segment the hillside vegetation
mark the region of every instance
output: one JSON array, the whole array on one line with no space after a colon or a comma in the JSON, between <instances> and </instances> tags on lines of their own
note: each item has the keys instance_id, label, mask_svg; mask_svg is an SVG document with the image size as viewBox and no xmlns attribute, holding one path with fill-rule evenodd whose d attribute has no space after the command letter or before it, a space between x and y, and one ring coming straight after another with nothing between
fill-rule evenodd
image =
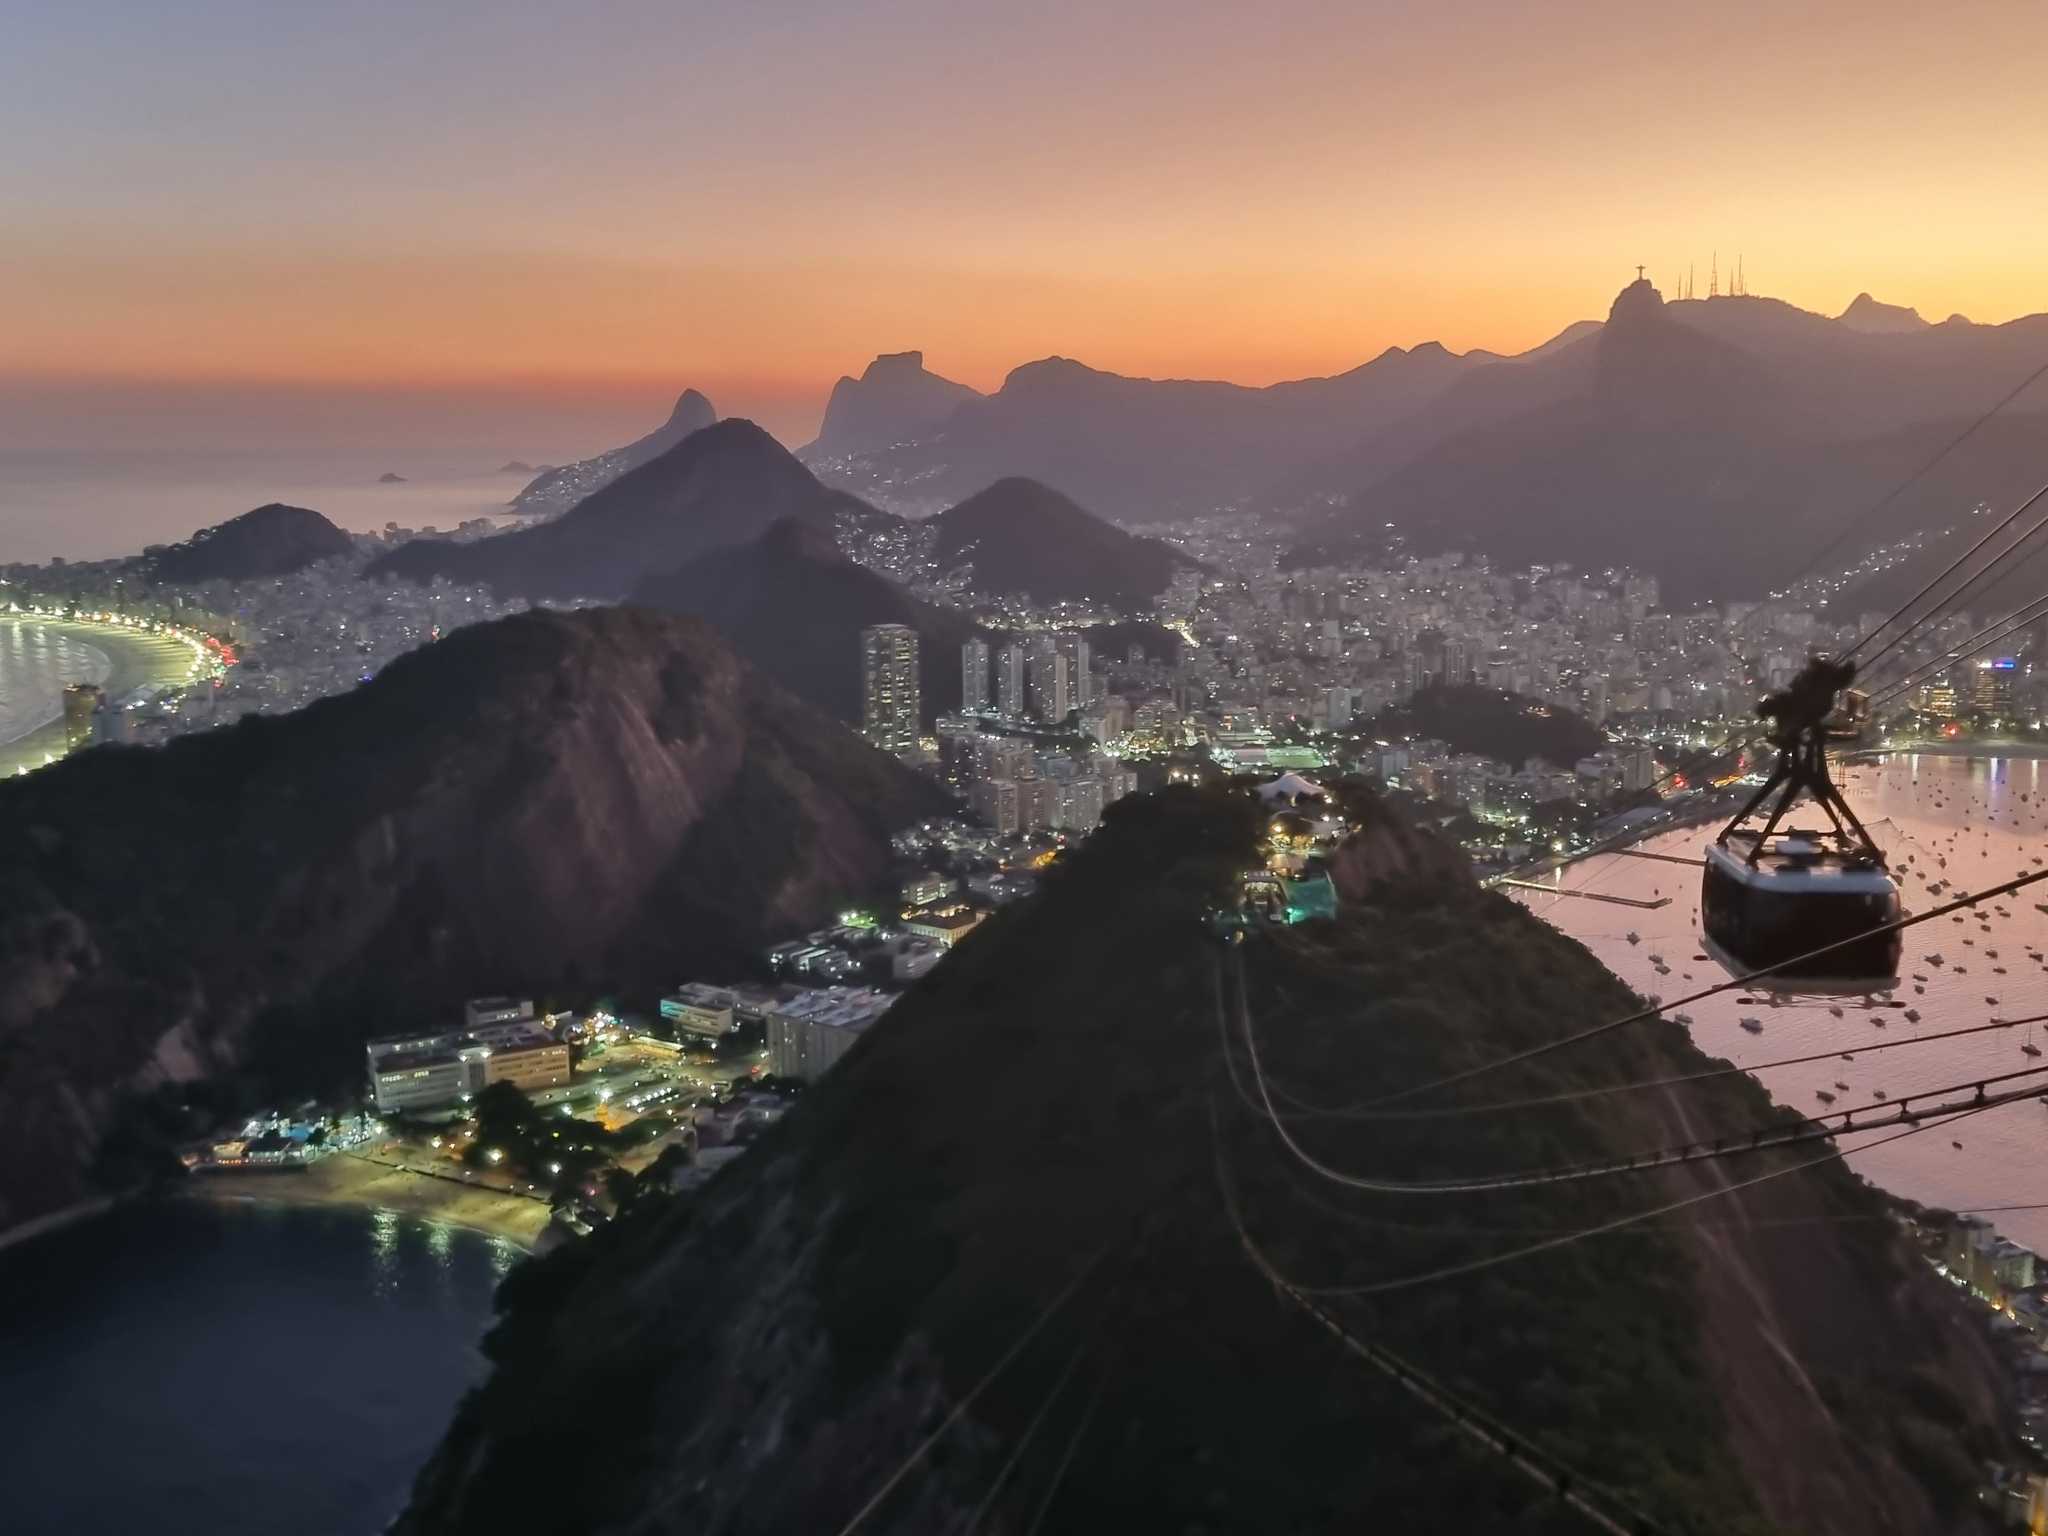
<instances>
[{"instance_id":1,"label":"hillside vegetation","mask_svg":"<svg viewBox=\"0 0 2048 1536\"><path fill-rule=\"evenodd\" d=\"M1028 903L999 914L914 990L760 1145L693 1199L652 1199L590 1241L513 1272L487 1350L496 1365L421 1478L401 1532L839 1530L953 1409L965 1414L876 1508L869 1531L956 1531L985 1500L987 1531L1025 1531L1044 1500L1055 1530L1564 1532L1580 1524L1348 1355L1252 1269L1224 1202L1227 1187L1272 1261L1309 1286L1405 1276L1672 1198L1720 1173L1620 1178L1551 1198L1345 1199L1289 1162L1246 1097L1232 960L1201 922L1251 857L1260 821L1250 800L1177 789L1124 802ZM1705 1206L1698 1226L1668 1222L1341 1309L1345 1317L1685 1532L1921 1533L1943 1528L1968 1501L1972 1451L1994 1445L1992 1372L1949 1298L1891 1234L1880 1199L1834 1166ZM1576 945L1399 842L1419 834L1379 825L1360 858L1404 879L1353 867L1344 915L1243 945L1248 994L1270 1072L1301 1099L1343 1101L1455 1068L1631 1007L1631 996ZM1638 1149L1672 1138L1675 1117L1749 1127L1773 1115L1755 1086L1738 1077L1675 1102L1602 1101L1530 1117L1306 1127L1331 1162L1410 1177ZM1659 1024L1488 1082L1488 1094L1571 1086L1699 1064L1679 1028Z\"/></svg>"}]
</instances>

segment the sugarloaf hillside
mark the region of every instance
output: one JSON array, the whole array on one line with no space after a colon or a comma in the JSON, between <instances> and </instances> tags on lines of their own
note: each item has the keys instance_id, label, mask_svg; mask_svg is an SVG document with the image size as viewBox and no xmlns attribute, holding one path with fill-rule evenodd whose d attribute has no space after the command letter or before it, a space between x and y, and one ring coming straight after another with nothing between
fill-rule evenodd
<instances>
[{"instance_id":1,"label":"sugarloaf hillside","mask_svg":"<svg viewBox=\"0 0 2048 1536\"><path fill-rule=\"evenodd\" d=\"M730 418L692 433L667 450L602 487L557 519L465 542L421 538L401 545L371 565L367 575L425 582L436 577L491 587L502 594L542 599L621 600L647 576L672 569L709 549L747 542L786 517L830 533L840 515L870 512L851 497L825 488L763 429L744 419Z\"/></svg>"},{"instance_id":2,"label":"sugarloaf hillside","mask_svg":"<svg viewBox=\"0 0 2048 1536\"><path fill-rule=\"evenodd\" d=\"M246 1099L348 1089L359 1079L361 1039L448 1015L479 993L650 995L682 974L732 972L763 944L886 891L891 831L947 806L943 795L751 669L702 622L632 609L536 612L464 629L396 661L355 692L151 749L101 746L0 788L0 1228L144 1176L153 1114L208 1079L230 1078Z\"/></svg>"},{"instance_id":3,"label":"sugarloaf hillside","mask_svg":"<svg viewBox=\"0 0 2048 1536\"><path fill-rule=\"evenodd\" d=\"M135 563L145 578L162 584L193 585L210 581L240 582L289 575L323 559L349 555L355 547L349 534L315 510L273 502L197 532L187 541L150 550Z\"/></svg>"},{"instance_id":4,"label":"sugarloaf hillside","mask_svg":"<svg viewBox=\"0 0 2048 1536\"><path fill-rule=\"evenodd\" d=\"M1267 815L1251 796L1178 787L1126 799L1047 872L1038 895L998 913L910 992L743 1157L689 1196L651 1191L593 1237L513 1271L485 1347L494 1371L466 1400L395 1529L407 1536L550 1532L1029 1531L1559 1533L1586 1528L1556 1495L1334 1335L1324 1317L1506 1425L1529 1457L1579 1473L1578 1492L1651 1517L1611 1528L1817 1536L1965 1529L1981 1455L1999 1452L1997 1379L1979 1329L1895 1231L1879 1195L1828 1161L1741 1192L1728 1183L1814 1156L1786 1151L1537 1191L1447 1199L1365 1195L1319 1180L1289 1154L1264 1106L1269 1092L1317 1159L1360 1174L1417 1179L1560 1164L1778 1120L1746 1076L1453 1121L1315 1117L1633 1010L1638 1002L1582 949L1471 880L1454 854L1354 800L1338 915L1219 944L1208 920L1266 860ZM1440 1103L1466 1104L1680 1073L1706 1065L1679 1027L1658 1022L1497 1074ZM1704 1203L1591 1240L1538 1242L1695 1195Z\"/></svg>"},{"instance_id":5,"label":"sugarloaf hillside","mask_svg":"<svg viewBox=\"0 0 2048 1536\"><path fill-rule=\"evenodd\" d=\"M1128 533L1081 507L1068 497L1037 481L1015 477L1000 480L930 520L934 530L931 557L943 570L971 569L971 588L980 593L1026 596L1039 603L1075 600L1100 602L1142 611L1167 587L1176 571L1195 564L1168 544Z\"/></svg>"},{"instance_id":6,"label":"sugarloaf hillside","mask_svg":"<svg viewBox=\"0 0 2048 1536\"><path fill-rule=\"evenodd\" d=\"M686 389L678 398L667 420L658 428L633 442L582 460L539 470L509 504L513 511L528 516L553 516L565 511L621 475L665 453L693 433L714 424L719 418L711 401L696 389Z\"/></svg>"},{"instance_id":7,"label":"sugarloaf hillside","mask_svg":"<svg viewBox=\"0 0 2048 1536\"><path fill-rule=\"evenodd\" d=\"M752 543L713 550L679 568L644 581L632 597L636 603L672 612L694 614L714 624L748 662L804 700L838 719L858 723L862 708L859 666L860 630L879 624L905 624L918 633L922 662L924 719L958 705L957 688L949 694L945 682L955 678L960 647L980 631L964 614L920 601L897 583L844 557L830 533L791 519L777 524Z\"/></svg>"}]
</instances>

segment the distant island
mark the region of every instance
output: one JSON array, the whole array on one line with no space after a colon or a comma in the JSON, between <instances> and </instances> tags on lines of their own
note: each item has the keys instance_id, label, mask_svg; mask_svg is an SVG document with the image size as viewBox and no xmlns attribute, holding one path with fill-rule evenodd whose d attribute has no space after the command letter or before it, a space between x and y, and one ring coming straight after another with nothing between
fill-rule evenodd
<instances>
[{"instance_id":1,"label":"distant island","mask_svg":"<svg viewBox=\"0 0 2048 1536\"><path fill-rule=\"evenodd\" d=\"M394 472L388 471L379 476L377 484L397 484L406 483L406 478Z\"/></svg>"},{"instance_id":2,"label":"distant island","mask_svg":"<svg viewBox=\"0 0 2048 1536\"><path fill-rule=\"evenodd\" d=\"M536 467L518 459L512 459L501 465L496 472L500 474L511 474L532 475L549 472L551 466Z\"/></svg>"}]
</instances>

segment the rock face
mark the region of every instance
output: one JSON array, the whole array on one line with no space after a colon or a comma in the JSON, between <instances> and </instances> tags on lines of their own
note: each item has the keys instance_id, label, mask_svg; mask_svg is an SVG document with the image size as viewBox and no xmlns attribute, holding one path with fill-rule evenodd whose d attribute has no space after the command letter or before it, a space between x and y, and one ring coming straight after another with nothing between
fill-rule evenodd
<instances>
[{"instance_id":1,"label":"rock face","mask_svg":"<svg viewBox=\"0 0 2048 1536\"><path fill-rule=\"evenodd\" d=\"M858 379L842 376L833 388L818 438L801 453L808 460L838 457L914 441L941 427L948 416L964 401L982 398L978 391L925 370L921 351L878 355Z\"/></svg>"},{"instance_id":2,"label":"rock face","mask_svg":"<svg viewBox=\"0 0 2048 1536\"><path fill-rule=\"evenodd\" d=\"M1133 378L1096 369L1072 359L1054 356L1020 365L992 395L961 402L919 439L841 456L830 466L835 483L898 510L931 511L1004 477L1035 479L1111 516L1144 519L1187 508L1209 509L1267 488L1292 472L1340 452L1376 428L1394 424L1494 357L1486 353L1452 354L1436 343L1393 349L1343 374L1252 388L1219 381Z\"/></svg>"},{"instance_id":3,"label":"rock face","mask_svg":"<svg viewBox=\"0 0 2048 1536\"><path fill-rule=\"evenodd\" d=\"M462 630L396 662L356 692L152 750L99 748L0 789L0 1228L81 1197L137 1117L123 1105L166 1080L229 1072L280 1096L353 1083L364 1036L449 1019L463 997L493 991L643 994L698 970L732 969L768 938L814 924L884 882L891 830L945 805L942 795L750 670L703 624L631 609L531 614Z\"/></svg>"},{"instance_id":4,"label":"rock face","mask_svg":"<svg viewBox=\"0 0 2048 1536\"><path fill-rule=\"evenodd\" d=\"M997 482L931 520L936 531L932 554L943 568L972 564L974 591L995 594L1026 594L1040 602L1092 599L1134 609L1144 609L1168 584L1176 571L1194 564L1167 544L1127 534L1044 484L1018 477Z\"/></svg>"},{"instance_id":5,"label":"rock face","mask_svg":"<svg viewBox=\"0 0 2048 1536\"><path fill-rule=\"evenodd\" d=\"M401 1534L838 1531L873 1499L863 1531L1030 1530L1093 1531L1563 1531L1537 1497L1287 1303L1249 1260L1247 1240L1298 1284L1343 1287L1404 1280L1670 1201L1734 1176L1715 1166L1457 1201L1358 1195L1315 1180L1278 1143L1252 1082L1248 1040L1289 1101L1341 1106L1558 1035L1562 1021L1627 1013L1634 1000L1581 949L1467 879L1416 874L1343 914L1216 952L1200 919L1250 861L1262 819L1251 802L1175 789L1123 801L1026 904L1005 910L947 957L760 1144L693 1198L651 1195L594 1237L513 1272L487 1350L495 1366L419 1479ZM1364 1298L1318 1297L1345 1326L1441 1380L1666 1525L1740 1536L1960 1530L1996 1405L1996 1376L1954 1297L1897 1238L1876 1195L1832 1163L1631 1231ZM1768 1123L1774 1111L1740 1075L1645 1102L1628 1094L1538 1114L1424 1121L1296 1119L1295 1132L1341 1168L1413 1178L1567 1161L1664 1143L1685 1114L1717 1128ZM1704 1062L1678 1027L1658 1025L1488 1081L1472 1100L1670 1074Z\"/></svg>"},{"instance_id":6,"label":"rock face","mask_svg":"<svg viewBox=\"0 0 2048 1536\"><path fill-rule=\"evenodd\" d=\"M677 401L667 421L661 427L628 445L573 463L545 468L508 505L522 515L545 516L560 514L630 470L668 451L689 435L713 424L719 419L710 399L694 389L686 389Z\"/></svg>"},{"instance_id":7,"label":"rock face","mask_svg":"<svg viewBox=\"0 0 2048 1536\"><path fill-rule=\"evenodd\" d=\"M919 635L923 717L926 721L960 706L960 647L979 631L964 615L917 600L896 583L843 557L830 533L787 519L752 543L712 551L674 570L649 578L633 593L634 602L666 611L696 615L713 623L749 663L819 709L851 724L860 722L862 706L858 656L860 630L878 624L907 624Z\"/></svg>"},{"instance_id":8,"label":"rock face","mask_svg":"<svg viewBox=\"0 0 2048 1536\"><path fill-rule=\"evenodd\" d=\"M765 431L745 419L732 418L689 434L674 447L612 481L557 519L468 542L413 540L371 563L367 575L425 581L437 577L488 585L501 592L539 598L621 600L649 575L667 571L712 548L748 542L785 517L829 533L840 515L874 514L848 495L827 490Z\"/></svg>"},{"instance_id":9,"label":"rock face","mask_svg":"<svg viewBox=\"0 0 2048 1536\"><path fill-rule=\"evenodd\" d=\"M1912 307L1885 304L1875 300L1868 292L1858 294L1837 321L1850 329L1870 334L1892 334L1916 332L1928 328L1929 323Z\"/></svg>"},{"instance_id":10,"label":"rock face","mask_svg":"<svg viewBox=\"0 0 2048 1536\"><path fill-rule=\"evenodd\" d=\"M166 584L194 584L213 580L236 581L262 579L289 574L322 559L348 554L354 549L350 535L316 511L274 502L195 533L189 541L154 551L140 560L139 566L150 579Z\"/></svg>"}]
</instances>

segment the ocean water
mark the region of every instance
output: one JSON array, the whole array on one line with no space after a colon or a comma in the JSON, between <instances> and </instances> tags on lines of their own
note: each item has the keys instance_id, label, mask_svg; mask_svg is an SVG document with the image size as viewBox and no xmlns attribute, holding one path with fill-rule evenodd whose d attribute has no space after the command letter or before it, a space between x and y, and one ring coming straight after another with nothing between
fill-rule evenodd
<instances>
[{"instance_id":1,"label":"ocean water","mask_svg":"<svg viewBox=\"0 0 2048 1536\"><path fill-rule=\"evenodd\" d=\"M472 517L498 515L530 477L438 462L390 464L357 455L148 451L97 453L0 448L0 563L93 560L140 553L147 545L180 541L196 531L273 501L311 507L351 531L377 531L392 523L415 529L430 525L444 530ZM386 469L406 476L403 484L378 484Z\"/></svg>"},{"instance_id":2,"label":"ocean water","mask_svg":"<svg viewBox=\"0 0 2048 1536\"><path fill-rule=\"evenodd\" d=\"M1856 997L1772 998L1732 991L1677 1009L1692 1017L1692 1038L1707 1053L1745 1067L1820 1052L1826 1060L1756 1073L1776 1101L1808 1115L2005 1073L2048 1067L2048 1026L2014 1028L1905 1048L1868 1048L2048 1010L2048 880L2007 897L1905 929L1901 982L1892 996L1920 1015L1916 1021ZM1842 774L1841 786L1900 874L1906 909L1924 911L1976 890L2048 867L2048 761L1902 754ZM1727 978L1698 943L1698 869L1612 855L1569 867L1556 881L1566 887L1671 903L1653 911L1518 890L1517 899L1581 942L1635 990L1671 1000ZM1849 1157L1851 1166L1886 1189L1928 1204L1956 1208L2048 1202L2048 1105L2028 1098ZM2007 1236L2048 1254L2048 1210L1988 1215ZM1717 826L1670 833L1639 845L1645 851L1697 857ZM2036 1083L2048 1094L2048 1069L2002 1088ZM1764 1026L1759 1035L1741 1029L1745 1016ZM1955 889L1929 890L1931 881L1952 882ZM1560 1030L1599 1021L1559 1021Z\"/></svg>"},{"instance_id":3,"label":"ocean water","mask_svg":"<svg viewBox=\"0 0 2048 1536\"><path fill-rule=\"evenodd\" d=\"M397 1511L463 1392L485 1369L476 1344L489 1323L492 1291L519 1251L498 1240L383 1213L177 1200L124 1208L0 1252L0 1372L8 1429L0 1437L1 1528L14 1536L143 1531L178 1536L287 1531L297 1536L375 1536Z\"/></svg>"},{"instance_id":4,"label":"ocean water","mask_svg":"<svg viewBox=\"0 0 2048 1536\"><path fill-rule=\"evenodd\" d=\"M73 683L104 684L113 671L110 657L65 626L50 626L34 620L0 618L0 746L29 733L62 715L62 691Z\"/></svg>"}]
</instances>

